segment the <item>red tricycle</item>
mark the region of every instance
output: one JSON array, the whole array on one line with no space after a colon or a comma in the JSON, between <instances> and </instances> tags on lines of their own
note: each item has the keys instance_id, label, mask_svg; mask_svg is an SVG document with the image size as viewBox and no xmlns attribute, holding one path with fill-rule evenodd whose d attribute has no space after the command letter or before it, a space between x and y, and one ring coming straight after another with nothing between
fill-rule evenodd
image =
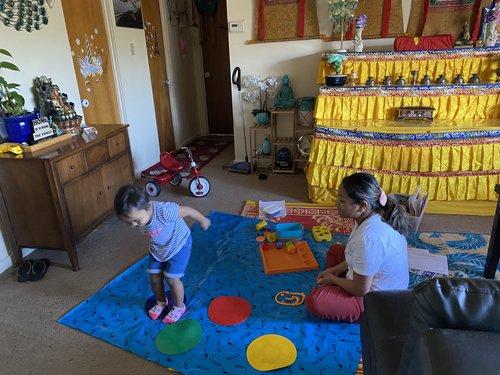
<instances>
[{"instance_id":1,"label":"red tricycle","mask_svg":"<svg viewBox=\"0 0 500 375\"><path fill-rule=\"evenodd\" d=\"M200 175L190 149L182 146L181 150L187 154L189 162L189 166L185 169L184 165L174 158L173 154L166 152L160 154L160 161L142 172L141 177L152 180L146 183L146 191L150 196L155 197L159 195L161 191L160 185L168 183L173 186L179 186L184 178L192 178L189 184L189 190L192 195L199 198L204 197L210 192L210 183L208 179Z\"/></svg>"}]
</instances>

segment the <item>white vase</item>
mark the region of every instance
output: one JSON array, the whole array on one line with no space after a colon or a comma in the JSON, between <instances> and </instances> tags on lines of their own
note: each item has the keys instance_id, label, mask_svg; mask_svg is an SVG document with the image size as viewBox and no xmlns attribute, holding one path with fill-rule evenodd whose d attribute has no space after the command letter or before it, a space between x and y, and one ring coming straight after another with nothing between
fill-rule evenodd
<instances>
[{"instance_id":1,"label":"white vase","mask_svg":"<svg viewBox=\"0 0 500 375\"><path fill-rule=\"evenodd\" d=\"M355 28L354 48L354 51L357 52L362 52L363 50L362 32L364 28L358 27L360 28Z\"/></svg>"},{"instance_id":2,"label":"white vase","mask_svg":"<svg viewBox=\"0 0 500 375\"><path fill-rule=\"evenodd\" d=\"M487 24L486 29L486 35L485 46L489 47L493 47L496 45L498 37L498 32L497 34L496 26L497 26L495 21L492 21Z\"/></svg>"}]
</instances>

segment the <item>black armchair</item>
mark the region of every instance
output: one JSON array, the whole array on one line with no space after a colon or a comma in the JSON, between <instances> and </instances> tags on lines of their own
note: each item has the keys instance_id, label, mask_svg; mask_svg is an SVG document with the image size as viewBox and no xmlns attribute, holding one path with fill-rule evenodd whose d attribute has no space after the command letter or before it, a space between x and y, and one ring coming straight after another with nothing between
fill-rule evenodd
<instances>
[{"instance_id":1,"label":"black armchair","mask_svg":"<svg viewBox=\"0 0 500 375\"><path fill-rule=\"evenodd\" d=\"M365 310L361 319L361 334L363 353L364 371L365 375L393 375L462 374L466 375L479 374L500 374L500 281L478 279L438 278L428 280L415 287L413 291L384 291L368 293L364 298Z\"/></svg>"}]
</instances>

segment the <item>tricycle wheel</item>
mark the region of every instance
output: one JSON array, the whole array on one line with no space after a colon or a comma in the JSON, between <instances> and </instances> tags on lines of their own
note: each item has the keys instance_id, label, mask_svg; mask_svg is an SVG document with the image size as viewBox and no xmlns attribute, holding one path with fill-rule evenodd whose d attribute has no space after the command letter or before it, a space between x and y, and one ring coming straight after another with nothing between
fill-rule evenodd
<instances>
[{"instance_id":1,"label":"tricycle wheel","mask_svg":"<svg viewBox=\"0 0 500 375\"><path fill-rule=\"evenodd\" d=\"M195 197L199 198L204 197L209 193L210 189L210 184L209 180L204 177L199 176L201 177L196 178L196 177L191 180L189 184L189 190L191 194Z\"/></svg>"},{"instance_id":2,"label":"tricycle wheel","mask_svg":"<svg viewBox=\"0 0 500 375\"><path fill-rule=\"evenodd\" d=\"M146 190L147 194L153 197L156 197L160 194L161 190L160 186L155 182L153 181L151 181L146 183Z\"/></svg>"},{"instance_id":3,"label":"tricycle wheel","mask_svg":"<svg viewBox=\"0 0 500 375\"><path fill-rule=\"evenodd\" d=\"M173 186L179 186L182 182L182 177L179 172L178 174L175 175L169 183Z\"/></svg>"}]
</instances>

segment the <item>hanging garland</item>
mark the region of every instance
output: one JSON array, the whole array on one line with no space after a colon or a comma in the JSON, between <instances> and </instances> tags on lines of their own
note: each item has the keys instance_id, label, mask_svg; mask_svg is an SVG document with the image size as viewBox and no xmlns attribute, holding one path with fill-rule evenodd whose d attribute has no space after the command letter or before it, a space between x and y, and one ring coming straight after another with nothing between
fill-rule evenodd
<instances>
[{"instance_id":1,"label":"hanging garland","mask_svg":"<svg viewBox=\"0 0 500 375\"><path fill-rule=\"evenodd\" d=\"M43 26L48 24L48 17L45 5L47 5L45 0L0 0L0 22L6 26L13 27L19 31L24 29L29 32L34 30L38 30ZM54 1L50 2L49 7Z\"/></svg>"}]
</instances>

